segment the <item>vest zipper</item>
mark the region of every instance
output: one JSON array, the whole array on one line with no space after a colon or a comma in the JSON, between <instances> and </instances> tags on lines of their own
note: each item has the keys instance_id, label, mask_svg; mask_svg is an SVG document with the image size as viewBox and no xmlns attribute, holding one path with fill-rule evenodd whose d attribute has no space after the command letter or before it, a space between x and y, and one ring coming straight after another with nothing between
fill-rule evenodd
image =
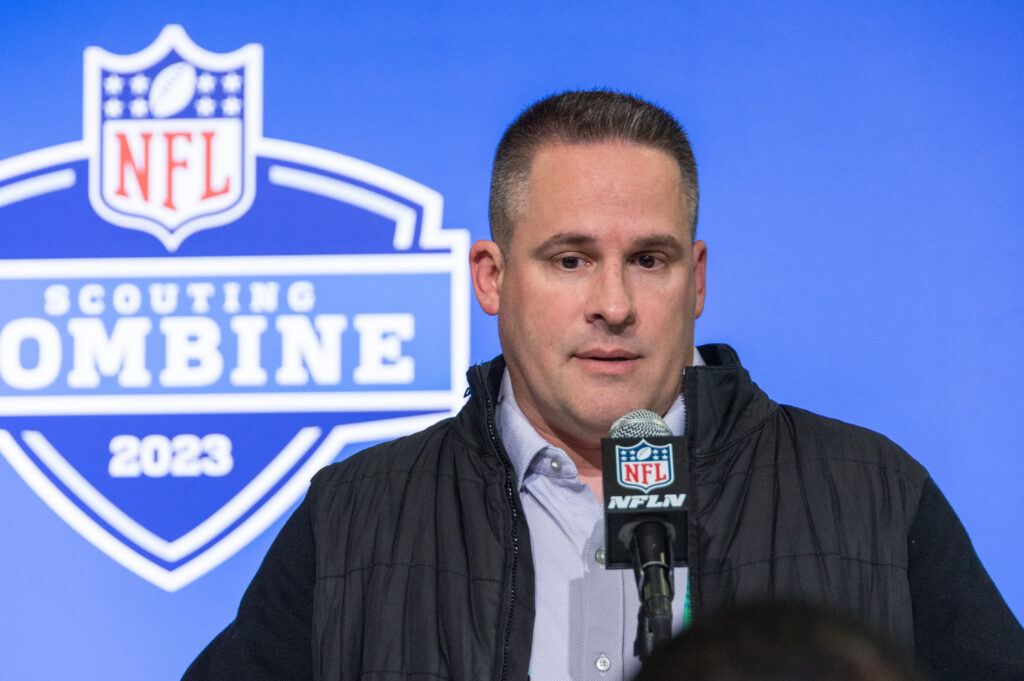
<instances>
[{"instance_id":1,"label":"vest zipper","mask_svg":"<svg viewBox=\"0 0 1024 681\"><path fill-rule=\"evenodd\" d=\"M489 396L486 400L488 434L495 451L505 470L505 489L512 515L512 544L513 552L511 572L508 616L506 620L502 653L502 667L500 679L503 681L507 679L510 653L509 649L516 595L515 589L519 554L518 533L518 512L515 500L515 492L514 483L516 479L507 455L502 456L503 448L499 442L494 427L494 406Z\"/></svg>"}]
</instances>

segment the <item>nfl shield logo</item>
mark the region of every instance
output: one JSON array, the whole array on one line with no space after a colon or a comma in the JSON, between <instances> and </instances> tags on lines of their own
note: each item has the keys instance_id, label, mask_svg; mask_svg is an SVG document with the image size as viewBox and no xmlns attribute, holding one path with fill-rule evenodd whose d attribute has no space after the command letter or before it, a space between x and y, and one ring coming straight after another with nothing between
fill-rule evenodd
<instances>
[{"instance_id":1,"label":"nfl shield logo","mask_svg":"<svg viewBox=\"0 0 1024 681\"><path fill-rule=\"evenodd\" d=\"M615 446L618 482L621 486L638 489L647 494L654 489L672 484L674 477L671 443L664 446L653 445L642 439L639 443L631 447Z\"/></svg>"},{"instance_id":2,"label":"nfl shield logo","mask_svg":"<svg viewBox=\"0 0 1024 681\"><path fill-rule=\"evenodd\" d=\"M86 49L84 81L84 139L89 151L89 194L92 207L103 219L118 226L145 231L157 237L171 253L192 233L234 221L249 209L254 198L255 142L261 135L262 52L260 45L249 45L228 54L211 53L194 44L180 26L167 26L153 44L133 55L115 55L95 46Z\"/></svg>"}]
</instances>

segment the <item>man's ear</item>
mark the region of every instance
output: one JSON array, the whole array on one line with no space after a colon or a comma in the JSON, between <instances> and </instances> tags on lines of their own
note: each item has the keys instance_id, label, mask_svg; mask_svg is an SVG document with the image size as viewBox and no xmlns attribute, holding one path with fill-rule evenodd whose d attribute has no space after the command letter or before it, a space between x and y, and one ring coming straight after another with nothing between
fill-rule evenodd
<instances>
[{"instance_id":1,"label":"man's ear","mask_svg":"<svg viewBox=\"0 0 1024 681\"><path fill-rule=\"evenodd\" d=\"M470 250L469 261L474 290L477 300L483 311L490 315L498 315L502 280L504 269L504 258L498 245L494 241L481 240L474 243Z\"/></svg>"},{"instance_id":2,"label":"man's ear","mask_svg":"<svg viewBox=\"0 0 1024 681\"><path fill-rule=\"evenodd\" d=\"M703 312L706 290L706 278L707 248L705 242L698 240L693 242L692 251L692 261L694 269L694 274L693 281L695 292L695 300L694 319L699 318Z\"/></svg>"}]
</instances>

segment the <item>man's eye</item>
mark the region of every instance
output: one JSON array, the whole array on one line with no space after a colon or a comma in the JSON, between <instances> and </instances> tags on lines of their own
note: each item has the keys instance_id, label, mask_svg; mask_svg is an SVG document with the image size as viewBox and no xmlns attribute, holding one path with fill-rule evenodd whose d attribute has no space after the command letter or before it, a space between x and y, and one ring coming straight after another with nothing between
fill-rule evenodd
<instances>
[{"instance_id":1,"label":"man's eye","mask_svg":"<svg viewBox=\"0 0 1024 681\"><path fill-rule=\"evenodd\" d=\"M637 257L636 261L639 266L643 268L650 269L656 267L659 263L658 257L648 254L642 254Z\"/></svg>"},{"instance_id":2,"label":"man's eye","mask_svg":"<svg viewBox=\"0 0 1024 681\"><path fill-rule=\"evenodd\" d=\"M582 260L580 258L573 256L566 256L559 259L559 263L563 269L566 269L570 270L578 268L582 264Z\"/></svg>"}]
</instances>

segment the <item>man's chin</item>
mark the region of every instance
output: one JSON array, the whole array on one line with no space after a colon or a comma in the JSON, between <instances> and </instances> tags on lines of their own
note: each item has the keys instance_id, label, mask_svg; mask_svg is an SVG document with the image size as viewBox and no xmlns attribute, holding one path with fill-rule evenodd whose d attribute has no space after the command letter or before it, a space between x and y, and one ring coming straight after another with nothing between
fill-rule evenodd
<instances>
[{"instance_id":1,"label":"man's chin","mask_svg":"<svg viewBox=\"0 0 1024 681\"><path fill-rule=\"evenodd\" d=\"M592 411L588 420L588 427L591 432L597 434L600 438L607 437L613 423L621 417L637 409L647 408L642 405L625 407L621 405L609 406Z\"/></svg>"},{"instance_id":2,"label":"man's chin","mask_svg":"<svg viewBox=\"0 0 1024 681\"><path fill-rule=\"evenodd\" d=\"M606 437L613 423L623 416L639 409L648 409L663 416L671 406L671 400L665 404L661 404L649 394L642 396L625 396L619 399L600 404L591 405L587 412L587 423L594 432L600 432L602 437Z\"/></svg>"}]
</instances>

